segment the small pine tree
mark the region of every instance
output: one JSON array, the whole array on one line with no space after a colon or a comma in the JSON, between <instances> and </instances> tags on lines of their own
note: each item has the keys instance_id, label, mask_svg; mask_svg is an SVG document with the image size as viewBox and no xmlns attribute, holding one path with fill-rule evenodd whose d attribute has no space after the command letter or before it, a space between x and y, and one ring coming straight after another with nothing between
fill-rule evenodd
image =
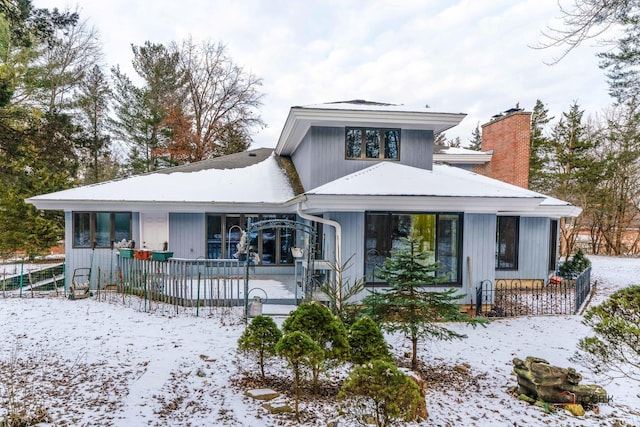
<instances>
[{"instance_id":1,"label":"small pine tree","mask_svg":"<svg viewBox=\"0 0 640 427\"><path fill-rule=\"evenodd\" d=\"M297 420L299 421L299 406L300 384L304 366L310 367L317 366L323 358L323 350L306 334L300 331L296 331L285 335L280 339L276 345L276 350L277 354L287 360L293 371L294 377L295 411Z\"/></svg>"},{"instance_id":2,"label":"small pine tree","mask_svg":"<svg viewBox=\"0 0 640 427\"><path fill-rule=\"evenodd\" d=\"M355 305L347 302L352 298L364 290L365 286L364 278L361 278L352 283L348 280L343 280L344 272L349 270L354 254L341 265L334 263L329 263L330 267L334 274L331 275L333 279L322 282L319 286L319 290L326 295L329 301L329 307L333 314L340 318L344 323L348 323L351 314L355 311L353 309Z\"/></svg>"},{"instance_id":3,"label":"small pine tree","mask_svg":"<svg viewBox=\"0 0 640 427\"><path fill-rule=\"evenodd\" d=\"M392 332L400 331L412 340L412 369L418 369L417 353L419 338L428 337L444 340L467 338L467 336L446 328L441 322L446 321L462 321L473 326L486 323L486 319L471 317L465 313L461 313L457 303L461 297L453 287L444 291L435 291L429 287L441 283L446 279L438 275L439 263L428 263L428 253L420 250L421 242L413 237L404 240L404 246L393 252L391 257L386 260L375 276L387 282L388 288L368 296L363 301L371 317L382 325L383 329Z\"/></svg>"},{"instance_id":4,"label":"small pine tree","mask_svg":"<svg viewBox=\"0 0 640 427\"><path fill-rule=\"evenodd\" d=\"M476 126L473 131L471 139L469 140L469 144L468 148L471 150L480 151L482 146L482 142L481 133L479 122L477 122Z\"/></svg>"},{"instance_id":5,"label":"small pine tree","mask_svg":"<svg viewBox=\"0 0 640 427\"><path fill-rule=\"evenodd\" d=\"M424 408L424 400L420 395L419 386L391 363L379 360L375 360L368 363L355 367L344 382L338 395L338 399L343 399L350 407L349 413L358 423L369 424L372 413L377 426L387 426L400 422L408 422L415 421L420 412L420 408Z\"/></svg>"},{"instance_id":6,"label":"small pine tree","mask_svg":"<svg viewBox=\"0 0 640 427\"><path fill-rule=\"evenodd\" d=\"M243 352L247 352L256 356L260 367L261 377L265 379L264 367L265 359L274 356L276 352L275 346L282 336L282 332L278 328L274 321L270 317L264 316L255 316L252 320L243 333L238 342L238 349Z\"/></svg>"},{"instance_id":7,"label":"small pine tree","mask_svg":"<svg viewBox=\"0 0 640 427\"><path fill-rule=\"evenodd\" d=\"M575 255L571 258L567 260L560 266L559 270L559 274L563 277L572 279L576 277L590 266L591 262L585 256L583 251L579 248Z\"/></svg>"},{"instance_id":8,"label":"small pine tree","mask_svg":"<svg viewBox=\"0 0 640 427\"><path fill-rule=\"evenodd\" d=\"M389 350L386 342L377 324L369 316L363 316L354 323L349 330L348 338L351 351L351 361L356 364L362 364L375 359L391 362L393 358Z\"/></svg>"},{"instance_id":9,"label":"small pine tree","mask_svg":"<svg viewBox=\"0 0 640 427\"><path fill-rule=\"evenodd\" d=\"M332 361L341 361L346 360L350 357L347 331L342 322L338 317L331 313L328 307L318 302L317 301L303 303L286 318L283 324L283 333L288 334L297 331L303 332L311 338L324 352L324 357L318 364L313 366L313 382L317 385L320 371L323 367Z\"/></svg>"},{"instance_id":10,"label":"small pine tree","mask_svg":"<svg viewBox=\"0 0 640 427\"><path fill-rule=\"evenodd\" d=\"M635 285L622 289L614 293L602 304L591 308L587 311L583 320L584 324L593 328L595 336L581 339L579 343L579 351L572 359L599 374L603 374L612 378L616 376L624 376L640 382L640 286Z\"/></svg>"}]
</instances>

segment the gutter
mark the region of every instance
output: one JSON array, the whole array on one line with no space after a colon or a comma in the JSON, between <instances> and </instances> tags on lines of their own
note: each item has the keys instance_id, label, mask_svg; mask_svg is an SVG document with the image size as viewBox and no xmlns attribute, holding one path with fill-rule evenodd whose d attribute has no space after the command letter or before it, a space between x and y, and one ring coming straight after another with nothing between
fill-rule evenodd
<instances>
[{"instance_id":1,"label":"gutter","mask_svg":"<svg viewBox=\"0 0 640 427\"><path fill-rule=\"evenodd\" d=\"M337 283L342 283L342 273L341 250L341 225L337 221L331 220L316 216L308 214L302 211L302 203L300 200L297 204L297 213L301 218L331 226L331 227L335 228L335 259L336 265Z\"/></svg>"}]
</instances>

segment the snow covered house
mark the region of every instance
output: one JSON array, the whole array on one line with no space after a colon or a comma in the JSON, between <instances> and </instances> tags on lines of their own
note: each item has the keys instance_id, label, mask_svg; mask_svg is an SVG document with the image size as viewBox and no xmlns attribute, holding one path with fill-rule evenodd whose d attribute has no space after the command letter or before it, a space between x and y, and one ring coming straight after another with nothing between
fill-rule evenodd
<instances>
[{"instance_id":1,"label":"snow covered house","mask_svg":"<svg viewBox=\"0 0 640 427\"><path fill-rule=\"evenodd\" d=\"M41 210L64 210L66 222L65 242L68 271L93 264L99 253L113 253L113 242L132 239L140 246L158 250L167 245L177 259L232 259L246 223L269 219L297 220L317 229L316 267L321 268L323 260L340 263L350 259L350 268L344 272L346 281L364 277L369 287L383 286L372 273L400 243L402 238L414 233L421 237L433 260L442 264L447 286L455 287L467 295L465 303L472 302L474 289L483 281L500 279L541 279L546 282L556 268L559 218L579 215L580 207L522 188L520 175L528 162L528 136L524 139L517 127L528 126L528 115L518 110L494 119L482 132L493 136L489 150L481 152L434 146L434 135L456 126L466 115L357 100L291 108L275 149L262 148L137 176L33 197L27 200ZM293 275L297 265L290 249L305 245L305 237L291 229L262 230L253 237L257 259L256 274ZM519 138L527 144L526 150L518 148ZM492 164L497 157L503 158L500 165ZM489 177L496 176L518 185Z\"/></svg>"}]
</instances>

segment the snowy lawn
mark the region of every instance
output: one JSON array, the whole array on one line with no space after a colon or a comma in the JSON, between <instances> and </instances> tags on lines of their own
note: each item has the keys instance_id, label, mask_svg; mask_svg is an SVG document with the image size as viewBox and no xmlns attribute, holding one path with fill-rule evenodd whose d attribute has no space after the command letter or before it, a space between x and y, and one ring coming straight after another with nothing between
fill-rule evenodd
<instances>
[{"instance_id":1,"label":"snowy lawn","mask_svg":"<svg viewBox=\"0 0 640 427\"><path fill-rule=\"evenodd\" d=\"M296 425L291 415L271 415L256 401L244 397L242 385L256 384L257 364L235 352L238 339L244 328L240 309L201 309L197 318L194 310L176 310L153 305L151 313L143 313L143 303L131 297L123 306L121 296L102 295L99 302L96 298L75 301L59 298L0 298L0 419L11 407L43 408L48 416L41 425L186 426L261 426ZM584 378L583 383L600 382L614 399L578 419L561 410L553 414L515 399L506 390L517 383L512 371L512 358L541 357L560 367L569 367L579 339L590 332L581 322L581 315L513 318L493 321L485 328L472 329L458 324L451 327L469 334L468 340L422 343L420 357L427 363L429 375L427 402L430 418L424 425L443 426L527 426L550 425L575 426L640 426L640 385L624 378L607 383L576 366ZM614 290L640 282L640 259L591 257L593 264L592 278L597 284L591 304L600 302ZM301 404L305 424L323 426L339 416L335 399L316 397ZM288 391L290 373L275 359L266 370L271 382ZM410 351L409 341L395 335L386 337L398 357ZM329 373L338 380L324 391L330 394L344 370Z\"/></svg>"}]
</instances>

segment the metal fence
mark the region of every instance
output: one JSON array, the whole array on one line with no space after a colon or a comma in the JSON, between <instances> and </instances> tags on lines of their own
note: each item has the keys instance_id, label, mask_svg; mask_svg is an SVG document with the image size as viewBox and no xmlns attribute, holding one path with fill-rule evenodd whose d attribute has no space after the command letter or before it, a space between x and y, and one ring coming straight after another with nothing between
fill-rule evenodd
<instances>
[{"instance_id":1,"label":"metal fence","mask_svg":"<svg viewBox=\"0 0 640 427\"><path fill-rule=\"evenodd\" d=\"M141 260L134 258L120 258L117 269L119 277L115 287L124 294L129 294L143 297L145 301L154 301L186 307L223 307L240 306L244 304L244 263L237 260L189 259L182 259L172 258L166 261Z\"/></svg>"},{"instance_id":2,"label":"metal fence","mask_svg":"<svg viewBox=\"0 0 640 427\"><path fill-rule=\"evenodd\" d=\"M7 275L3 275L0 281L0 291L5 292L16 292L27 291L31 292L50 291L64 285L64 277L65 263L58 263L43 267L31 268L28 264L22 265L18 274Z\"/></svg>"},{"instance_id":3,"label":"metal fence","mask_svg":"<svg viewBox=\"0 0 640 427\"><path fill-rule=\"evenodd\" d=\"M587 299L591 291L591 268L590 266L580 274L575 280L576 295L576 299L575 312L578 312L583 305Z\"/></svg>"},{"instance_id":4,"label":"metal fence","mask_svg":"<svg viewBox=\"0 0 640 427\"><path fill-rule=\"evenodd\" d=\"M590 290L590 280L591 266L574 279L564 279L559 283L546 283L542 280L499 279L494 283L488 280L482 282L476 290L476 314L491 317L508 317L530 315L554 315L573 314L577 313L589 294Z\"/></svg>"}]
</instances>

